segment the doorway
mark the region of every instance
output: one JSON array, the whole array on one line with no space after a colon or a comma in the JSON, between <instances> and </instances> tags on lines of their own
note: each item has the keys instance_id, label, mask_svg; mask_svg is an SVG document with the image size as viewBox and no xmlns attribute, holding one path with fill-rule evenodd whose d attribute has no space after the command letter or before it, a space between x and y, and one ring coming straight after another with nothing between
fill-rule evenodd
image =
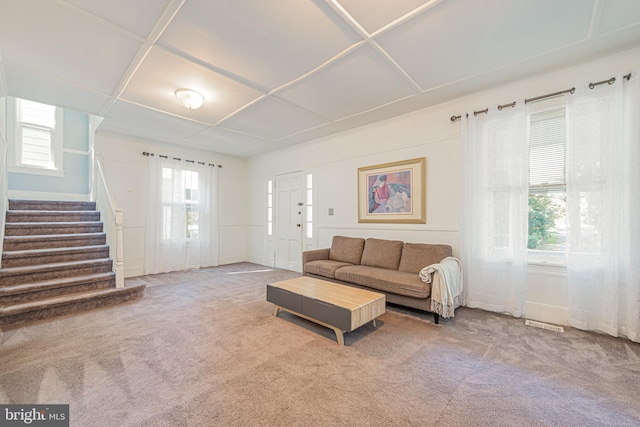
<instances>
[{"instance_id":1,"label":"doorway","mask_svg":"<svg viewBox=\"0 0 640 427\"><path fill-rule=\"evenodd\" d=\"M275 243L275 267L300 272L302 265L303 207L302 196L301 171L276 176L274 189L275 197L274 237Z\"/></svg>"}]
</instances>

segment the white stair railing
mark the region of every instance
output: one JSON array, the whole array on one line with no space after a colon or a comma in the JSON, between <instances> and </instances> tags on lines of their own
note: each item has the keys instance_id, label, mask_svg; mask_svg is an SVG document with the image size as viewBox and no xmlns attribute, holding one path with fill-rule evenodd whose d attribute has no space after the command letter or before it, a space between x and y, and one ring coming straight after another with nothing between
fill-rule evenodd
<instances>
[{"instance_id":1,"label":"white stair railing","mask_svg":"<svg viewBox=\"0 0 640 427\"><path fill-rule=\"evenodd\" d=\"M111 258L114 259L114 270L116 277L116 288L124 288L124 271L123 248L123 234L122 229L124 220L122 209L118 207L112 193L109 191L100 158L96 156L95 166L94 170L96 174L94 191L96 204L103 216L104 229L107 236L107 242L110 248ZM115 249L115 256L112 255Z\"/></svg>"}]
</instances>

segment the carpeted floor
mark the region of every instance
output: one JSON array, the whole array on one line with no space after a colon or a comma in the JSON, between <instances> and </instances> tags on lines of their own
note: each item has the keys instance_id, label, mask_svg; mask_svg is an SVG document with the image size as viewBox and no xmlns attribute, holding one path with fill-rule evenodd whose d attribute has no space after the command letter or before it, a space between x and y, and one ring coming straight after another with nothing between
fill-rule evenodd
<instances>
[{"instance_id":1,"label":"carpeted floor","mask_svg":"<svg viewBox=\"0 0 640 427\"><path fill-rule=\"evenodd\" d=\"M568 329L564 334L524 326L523 320L472 309L460 308L455 318L434 326L431 316L390 306L375 328L370 324L345 335L345 347L337 346L333 331L285 313L273 318L273 305L265 301L265 283L298 276L291 272L245 263L207 269L131 279L131 283L142 280L148 284L145 297L135 302L2 332L0 350L0 403L70 403L71 426L439 426L640 426L640 345L624 340Z\"/></svg>"}]
</instances>

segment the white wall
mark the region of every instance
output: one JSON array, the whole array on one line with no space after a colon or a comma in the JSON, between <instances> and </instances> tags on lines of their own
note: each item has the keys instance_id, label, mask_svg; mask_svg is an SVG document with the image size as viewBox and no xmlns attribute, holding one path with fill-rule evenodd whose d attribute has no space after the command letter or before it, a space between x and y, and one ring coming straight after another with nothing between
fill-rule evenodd
<instances>
[{"instance_id":1,"label":"white wall","mask_svg":"<svg viewBox=\"0 0 640 427\"><path fill-rule=\"evenodd\" d=\"M248 169L251 175L249 194L249 260L261 263L269 259L265 235L265 181L275 175L295 170L315 171L316 175L316 247L329 247L333 235L389 238L412 242L443 243L452 245L455 255L459 254L459 228L460 122L452 123L450 117L461 113L566 89L581 81L594 81L606 79L620 72L628 72L640 65L640 49L621 53L601 60L557 71L453 101L431 108L288 149L255 157L248 160ZM427 223L423 225L361 224L357 223L357 168L365 166L408 159L418 157L427 157ZM567 324L567 295L566 272L561 268L531 266L528 279L527 317L556 324ZM333 207L335 215L330 217L326 211Z\"/></svg>"},{"instance_id":2,"label":"white wall","mask_svg":"<svg viewBox=\"0 0 640 427\"><path fill-rule=\"evenodd\" d=\"M98 132L95 136L95 150L97 156L101 156L108 185L124 215L124 224L123 229L125 277L139 276L143 274L144 258L147 175L147 158L141 154L146 151L153 153L223 165L219 172L219 264L226 264L246 260L247 243L246 228L247 219L246 210L246 163L244 159L189 148L185 146L171 145L122 135Z\"/></svg>"}]
</instances>

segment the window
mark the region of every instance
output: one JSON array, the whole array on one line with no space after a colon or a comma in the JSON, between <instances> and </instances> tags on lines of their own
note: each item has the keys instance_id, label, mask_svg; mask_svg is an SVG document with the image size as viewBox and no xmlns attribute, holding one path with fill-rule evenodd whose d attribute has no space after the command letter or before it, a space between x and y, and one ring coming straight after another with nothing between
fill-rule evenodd
<instances>
[{"instance_id":1,"label":"window","mask_svg":"<svg viewBox=\"0 0 640 427\"><path fill-rule=\"evenodd\" d=\"M306 221L306 237L310 239L313 238L313 174L306 174L306 216L305 214Z\"/></svg>"},{"instance_id":2,"label":"window","mask_svg":"<svg viewBox=\"0 0 640 427\"><path fill-rule=\"evenodd\" d=\"M199 237L199 201L200 197L198 187L198 172L192 171L184 171L185 177L185 196L186 218L186 237L189 239L194 239Z\"/></svg>"},{"instance_id":3,"label":"window","mask_svg":"<svg viewBox=\"0 0 640 427\"><path fill-rule=\"evenodd\" d=\"M206 267L218 264L218 199L217 195L218 181L218 168L174 159L157 156L148 156L148 186L146 210L144 271L149 274Z\"/></svg>"},{"instance_id":4,"label":"window","mask_svg":"<svg viewBox=\"0 0 640 427\"><path fill-rule=\"evenodd\" d=\"M566 120L564 103L556 99L537 104L530 117L530 139L529 204L529 233L528 238L529 262L538 263L564 264L567 238L565 162L566 140Z\"/></svg>"},{"instance_id":5,"label":"window","mask_svg":"<svg viewBox=\"0 0 640 427\"><path fill-rule=\"evenodd\" d=\"M173 228L177 226L176 231L184 227L184 236L188 239L197 239L199 236L199 225L200 197L198 185L199 173L194 171L175 169L164 167L162 171L163 180L162 185L163 223L162 227L164 240L170 240L174 237Z\"/></svg>"},{"instance_id":6,"label":"window","mask_svg":"<svg viewBox=\"0 0 640 427\"><path fill-rule=\"evenodd\" d=\"M14 142L11 146L9 158L11 172L24 172L48 175L62 176L62 145L63 141L62 134L63 110L54 106L17 98L8 103L9 126L10 140Z\"/></svg>"},{"instance_id":7,"label":"window","mask_svg":"<svg viewBox=\"0 0 640 427\"><path fill-rule=\"evenodd\" d=\"M273 181L269 180L267 183L267 235L272 237L273 233Z\"/></svg>"}]
</instances>

